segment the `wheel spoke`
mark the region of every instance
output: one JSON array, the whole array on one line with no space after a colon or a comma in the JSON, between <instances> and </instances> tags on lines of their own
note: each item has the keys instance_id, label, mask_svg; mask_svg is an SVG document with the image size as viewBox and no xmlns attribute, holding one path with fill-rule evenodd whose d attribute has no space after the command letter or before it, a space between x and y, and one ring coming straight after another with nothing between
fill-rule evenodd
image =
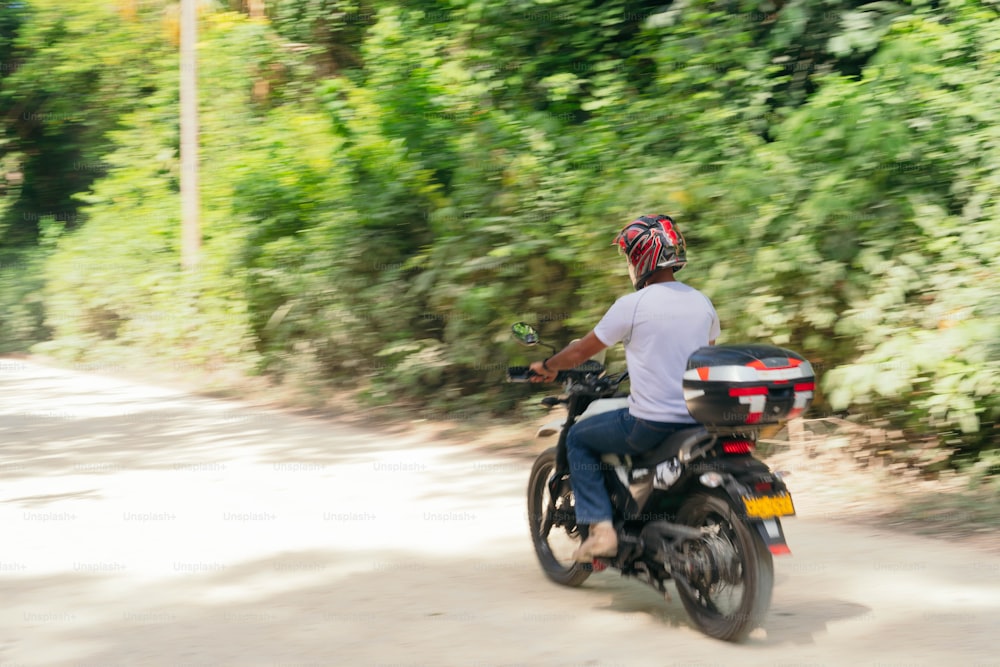
<instances>
[{"instance_id":1,"label":"wheel spoke","mask_svg":"<svg viewBox=\"0 0 1000 667\"><path fill-rule=\"evenodd\" d=\"M773 576L768 553L757 545L749 528L734 516L731 506L721 498L703 495L690 499L686 509L682 508L683 522L687 525L703 528L703 537L687 543L684 552L688 573L683 586L678 578L678 589L685 606L699 627L709 635L728 640L738 640L745 636L763 616L769 603Z\"/></svg>"}]
</instances>

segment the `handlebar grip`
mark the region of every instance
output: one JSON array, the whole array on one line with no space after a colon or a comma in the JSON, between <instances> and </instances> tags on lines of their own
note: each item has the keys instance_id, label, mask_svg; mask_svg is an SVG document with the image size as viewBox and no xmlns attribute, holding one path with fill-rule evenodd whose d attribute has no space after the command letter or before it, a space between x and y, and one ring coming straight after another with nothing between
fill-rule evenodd
<instances>
[{"instance_id":1,"label":"handlebar grip","mask_svg":"<svg viewBox=\"0 0 1000 667\"><path fill-rule=\"evenodd\" d=\"M536 374L527 366L513 366L507 368L507 378L508 382L530 382L530 378Z\"/></svg>"},{"instance_id":2,"label":"handlebar grip","mask_svg":"<svg viewBox=\"0 0 1000 667\"><path fill-rule=\"evenodd\" d=\"M530 378L539 375L526 366L513 366L507 368L507 378L508 382L530 382ZM555 382L565 382L570 376L568 371L558 371L556 375Z\"/></svg>"}]
</instances>

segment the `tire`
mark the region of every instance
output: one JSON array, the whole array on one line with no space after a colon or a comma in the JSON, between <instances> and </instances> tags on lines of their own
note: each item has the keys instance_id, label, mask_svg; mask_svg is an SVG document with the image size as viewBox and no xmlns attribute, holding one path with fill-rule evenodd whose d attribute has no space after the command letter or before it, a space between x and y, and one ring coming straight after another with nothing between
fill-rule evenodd
<instances>
[{"instance_id":1,"label":"tire","mask_svg":"<svg viewBox=\"0 0 1000 667\"><path fill-rule=\"evenodd\" d=\"M543 571L549 579L559 584L572 587L580 586L591 574L591 567L587 564L576 563L570 556L582 540L574 523L568 532L565 527L552 525L546 529L545 522L551 505L548 484L556 467L556 448L550 448L539 455L532 468L527 491L528 517L532 540L535 552ZM574 503L572 492L568 490L557 498L560 509L571 509Z\"/></svg>"},{"instance_id":2,"label":"tire","mask_svg":"<svg viewBox=\"0 0 1000 667\"><path fill-rule=\"evenodd\" d=\"M774 582L772 556L761 539L724 498L707 494L698 494L688 499L681 508L678 517L678 522L694 527L718 527L714 535L700 540L689 540L683 546L685 558L690 569L685 581L677 581L678 595L696 626L707 635L722 640L737 642L742 640L764 620L770 606ZM738 595L727 594L739 588Z\"/></svg>"}]
</instances>

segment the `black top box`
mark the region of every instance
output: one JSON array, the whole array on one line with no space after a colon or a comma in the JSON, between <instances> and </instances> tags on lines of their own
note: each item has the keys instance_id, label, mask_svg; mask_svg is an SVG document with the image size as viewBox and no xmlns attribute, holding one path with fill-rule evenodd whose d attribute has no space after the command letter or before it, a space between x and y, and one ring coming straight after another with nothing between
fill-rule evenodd
<instances>
[{"instance_id":1,"label":"black top box","mask_svg":"<svg viewBox=\"0 0 1000 667\"><path fill-rule=\"evenodd\" d=\"M815 385L814 372L809 362L795 352L774 346L750 344L709 346L699 348L689 358L683 380L685 401L692 417L707 427L753 427L770 424L797 417L804 413L812 402Z\"/></svg>"}]
</instances>

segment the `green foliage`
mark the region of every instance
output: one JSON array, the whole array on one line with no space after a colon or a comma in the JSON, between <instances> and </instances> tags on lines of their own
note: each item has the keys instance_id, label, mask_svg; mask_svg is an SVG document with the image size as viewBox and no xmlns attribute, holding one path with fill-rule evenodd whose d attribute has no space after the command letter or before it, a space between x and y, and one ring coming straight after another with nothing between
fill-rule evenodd
<instances>
[{"instance_id":1,"label":"green foliage","mask_svg":"<svg viewBox=\"0 0 1000 667\"><path fill-rule=\"evenodd\" d=\"M374 10L369 3L347 0L271 0L267 5L268 14L274 29L279 35L293 41L298 49L309 53L316 61L319 72L324 75L332 74L349 67L356 67L361 64L358 52L366 30L375 20Z\"/></svg>"},{"instance_id":2,"label":"green foliage","mask_svg":"<svg viewBox=\"0 0 1000 667\"><path fill-rule=\"evenodd\" d=\"M50 335L43 323L43 290L42 267L47 249L43 247L6 252L0 255L0 330L4 331L0 343L0 353L26 351L32 344Z\"/></svg>"},{"instance_id":3,"label":"green foliage","mask_svg":"<svg viewBox=\"0 0 1000 667\"><path fill-rule=\"evenodd\" d=\"M998 24L983 22L982 11L972 11L946 31L937 21L915 16L895 23L860 78L829 76L815 96L776 129L777 140L747 157L773 183L769 186L741 167L726 167L717 179L733 189L720 209L733 219L720 230L724 237L746 239L743 259L713 262L720 289L740 269L749 267L742 313L726 308L738 331L784 344L795 343L830 371L823 379L831 408L853 406L887 415L917 433L933 433L973 448L995 444L1000 369L997 355L998 231L995 133L997 100L991 53L980 48ZM703 205L711 212L724 197L709 186ZM709 243L713 250L724 246L721 239Z\"/></svg>"},{"instance_id":4,"label":"green foliage","mask_svg":"<svg viewBox=\"0 0 1000 667\"><path fill-rule=\"evenodd\" d=\"M16 245L37 241L39 219L49 215L72 225L78 221L77 204L72 197L107 172L101 156L110 148L106 135L115 128L120 116L133 108L151 90L150 76L161 67L160 60L167 50L158 16L162 8L146 2L142 14L134 20L125 20L113 6L102 0L83 0L71 3L54 0L8 3L0 29L14 31L12 38L0 38L0 56L8 54L0 64L6 65L0 90L0 116L5 118L0 144L9 155L7 170L19 172L23 185L6 196L17 196L0 221L0 242Z\"/></svg>"},{"instance_id":5,"label":"green foliage","mask_svg":"<svg viewBox=\"0 0 1000 667\"><path fill-rule=\"evenodd\" d=\"M155 88L140 108L120 118L120 129L113 133L116 149L104 156L110 173L81 198L87 223L62 237L47 264L46 320L55 333L54 340L38 347L42 351L69 356L101 354L132 346L155 352L161 359L219 365L254 366L254 342L250 334L248 306L244 293L245 272L237 261L246 230L220 205L231 206L234 172L248 166L232 153L247 126L252 127L261 112L246 80L269 62L259 26L224 14L209 20L204 38L213 57L204 59L200 74L201 90L212 90L201 118L203 159L216 163L221 170L207 170L202 177L204 247L199 272L185 275L179 267L179 178L176 68L164 68L150 82ZM248 64L247 52L255 57Z\"/></svg>"},{"instance_id":6,"label":"green foliage","mask_svg":"<svg viewBox=\"0 0 1000 667\"><path fill-rule=\"evenodd\" d=\"M630 217L651 211L675 214L688 241L691 262L680 277L710 294L723 318L724 341L766 341L800 350L818 366L823 390L817 410L846 408L889 419L916 439L931 435L970 461L995 445L1000 390L1000 177L999 22L995 5L978 2L928 3L689 0L668 5L644 1L486 2L283 0L267 3L268 20L206 10L200 27L202 265L190 275L180 270L176 49L150 2L133 18L95 1L36 0L15 19L0 19L0 56L18 64L0 76L4 124L0 212L7 224L7 244L24 250L33 279L17 284L0 269L0 313L8 349L52 333L40 348L69 355L117 354L130 349L205 364L229 364L322 391L327 381L363 384L373 401L406 400L443 410L481 406L500 412L518 405L525 389L502 383L503 367L531 356L509 342L509 323L531 321L553 342L581 336L629 285L610 239ZM17 117L25 108L46 116L34 126ZM70 174L73 161L101 168Z\"/></svg>"}]
</instances>

